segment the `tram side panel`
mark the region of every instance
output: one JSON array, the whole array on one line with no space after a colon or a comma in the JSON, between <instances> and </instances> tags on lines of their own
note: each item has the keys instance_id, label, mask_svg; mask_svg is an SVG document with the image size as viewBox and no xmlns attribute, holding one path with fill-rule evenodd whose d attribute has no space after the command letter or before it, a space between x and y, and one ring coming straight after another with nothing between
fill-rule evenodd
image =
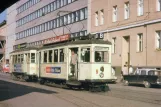
<instances>
[{"instance_id":1,"label":"tram side panel","mask_svg":"<svg viewBox=\"0 0 161 107\"><path fill-rule=\"evenodd\" d=\"M64 80L68 79L67 78L67 64L65 63L61 63L63 64L40 64L40 78L47 80L49 79L50 80L54 80L52 81L57 80L61 80L59 81Z\"/></svg>"}]
</instances>

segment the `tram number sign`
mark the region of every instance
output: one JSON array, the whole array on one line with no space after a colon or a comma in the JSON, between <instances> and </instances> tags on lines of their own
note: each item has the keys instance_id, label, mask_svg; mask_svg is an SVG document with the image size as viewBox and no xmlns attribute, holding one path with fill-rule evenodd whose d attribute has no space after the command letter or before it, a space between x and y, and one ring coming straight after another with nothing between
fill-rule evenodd
<instances>
[{"instance_id":1,"label":"tram number sign","mask_svg":"<svg viewBox=\"0 0 161 107\"><path fill-rule=\"evenodd\" d=\"M61 67L46 67L46 73L54 73L58 74L61 73Z\"/></svg>"},{"instance_id":2,"label":"tram number sign","mask_svg":"<svg viewBox=\"0 0 161 107\"><path fill-rule=\"evenodd\" d=\"M104 37L104 33L97 33L95 37L95 38L99 39L103 39Z\"/></svg>"}]
</instances>

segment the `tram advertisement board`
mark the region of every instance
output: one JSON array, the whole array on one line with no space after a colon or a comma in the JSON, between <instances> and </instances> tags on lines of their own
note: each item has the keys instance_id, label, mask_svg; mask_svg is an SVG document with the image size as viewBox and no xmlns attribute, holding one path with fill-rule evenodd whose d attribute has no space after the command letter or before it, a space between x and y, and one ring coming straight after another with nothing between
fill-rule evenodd
<instances>
[{"instance_id":1,"label":"tram advertisement board","mask_svg":"<svg viewBox=\"0 0 161 107\"><path fill-rule=\"evenodd\" d=\"M22 69L21 64L15 64L14 67L14 72L22 72Z\"/></svg>"},{"instance_id":2,"label":"tram advertisement board","mask_svg":"<svg viewBox=\"0 0 161 107\"><path fill-rule=\"evenodd\" d=\"M67 35L58 36L50 38L43 40L43 44L48 44L53 43L60 42L64 41L69 40L69 34L65 34Z\"/></svg>"},{"instance_id":3,"label":"tram advertisement board","mask_svg":"<svg viewBox=\"0 0 161 107\"><path fill-rule=\"evenodd\" d=\"M61 73L61 67L46 67L46 73L54 73L58 74Z\"/></svg>"}]
</instances>

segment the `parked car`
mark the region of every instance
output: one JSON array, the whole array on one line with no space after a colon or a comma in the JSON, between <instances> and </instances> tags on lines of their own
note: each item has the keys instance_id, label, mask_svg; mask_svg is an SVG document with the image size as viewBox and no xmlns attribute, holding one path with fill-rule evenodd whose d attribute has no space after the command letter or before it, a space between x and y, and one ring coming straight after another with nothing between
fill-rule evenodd
<instances>
[{"instance_id":1,"label":"parked car","mask_svg":"<svg viewBox=\"0 0 161 107\"><path fill-rule=\"evenodd\" d=\"M147 88L149 88L153 85L157 85L161 86L161 70L151 69L137 69L133 74L129 75L125 75L123 76L124 78L124 85L126 85L126 86L130 84L142 84Z\"/></svg>"},{"instance_id":2,"label":"parked car","mask_svg":"<svg viewBox=\"0 0 161 107\"><path fill-rule=\"evenodd\" d=\"M9 64L5 64L3 68L3 72L8 73L10 73L9 66Z\"/></svg>"}]
</instances>

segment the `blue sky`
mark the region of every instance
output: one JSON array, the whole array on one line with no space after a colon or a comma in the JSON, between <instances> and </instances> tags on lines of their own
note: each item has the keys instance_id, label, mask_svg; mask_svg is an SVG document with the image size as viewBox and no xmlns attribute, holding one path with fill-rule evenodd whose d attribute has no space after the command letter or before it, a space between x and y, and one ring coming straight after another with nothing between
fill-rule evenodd
<instances>
[{"instance_id":1,"label":"blue sky","mask_svg":"<svg viewBox=\"0 0 161 107\"><path fill-rule=\"evenodd\" d=\"M0 14L0 23L4 21L5 19L6 21L6 10L1 13Z\"/></svg>"}]
</instances>

